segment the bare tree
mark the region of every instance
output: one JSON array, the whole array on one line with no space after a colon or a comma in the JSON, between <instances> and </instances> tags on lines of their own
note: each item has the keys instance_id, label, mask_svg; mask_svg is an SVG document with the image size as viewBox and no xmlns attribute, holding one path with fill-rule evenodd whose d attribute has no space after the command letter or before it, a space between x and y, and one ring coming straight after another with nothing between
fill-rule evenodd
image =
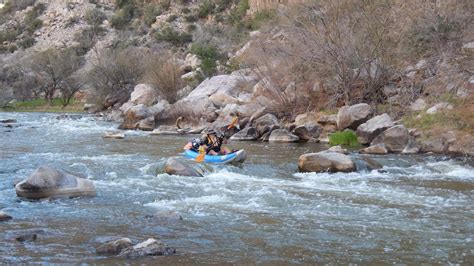
<instances>
[{"instance_id":1,"label":"bare tree","mask_svg":"<svg viewBox=\"0 0 474 266\"><path fill-rule=\"evenodd\" d=\"M87 74L87 78L90 86L95 89L96 98L96 102L103 104L105 108L107 108L117 103L122 103L127 101L129 96L135 85L139 83L143 76L144 70L144 55L138 48L128 48L127 49L102 51L97 53L92 68Z\"/></svg>"},{"instance_id":2,"label":"bare tree","mask_svg":"<svg viewBox=\"0 0 474 266\"><path fill-rule=\"evenodd\" d=\"M154 86L158 91L168 102L172 103L178 101L178 91L184 86L184 82L181 77L182 71L175 57L174 57L169 53L162 53L160 54L150 55L146 64L146 69L143 81Z\"/></svg>"},{"instance_id":3,"label":"bare tree","mask_svg":"<svg viewBox=\"0 0 474 266\"><path fill-rule=\"evenodd\" d=\"M56 91L67 87L69 83L68 80L77 71L81 64L80 58L71 50L56 50L48 49L32 55L28 70L36 77L38 86L44 95L45 100L47 101L49 105L52 105L52 100Z\"/></svg>"}]
</instances>

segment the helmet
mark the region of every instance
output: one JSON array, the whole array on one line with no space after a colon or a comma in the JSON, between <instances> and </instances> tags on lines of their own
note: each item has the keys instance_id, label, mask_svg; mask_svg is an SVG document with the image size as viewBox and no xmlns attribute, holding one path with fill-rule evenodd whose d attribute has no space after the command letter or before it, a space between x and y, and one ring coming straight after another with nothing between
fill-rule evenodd
<instances>
[{"instance_id":1,"label":"helmet","mask_svg":"<svg viewBox=\"0 0 474 266\"><path fill-rule=\"evenodd\" d=\"M200 148L202 141L201 143L201 139L197 138L193 138L191 141L193 149L197 149L195 150L199 149L199 146Z\"/></svg>"},{"instance_id":2,"label":"helmet","mask_svg":"<svg viewBox=\"0 0 474 266\"><path fill-rule=\"evenodd\" d=\"M213 129L211 129L207 131L207 134L212 135L216 135L216 131Z\"/></svg>"}]
</instances>

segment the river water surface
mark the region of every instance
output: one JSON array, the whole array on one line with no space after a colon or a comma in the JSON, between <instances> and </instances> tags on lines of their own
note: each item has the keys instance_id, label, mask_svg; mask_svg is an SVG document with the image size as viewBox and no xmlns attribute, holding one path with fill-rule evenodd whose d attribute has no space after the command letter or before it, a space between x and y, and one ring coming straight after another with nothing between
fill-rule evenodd
<instances>
[{"instance_id":1,"label":"river water surface","mask_svg":"<svg viewBox=\"0 0 474 266\"><path fill-rule=\"evenodd\" d=\"M168 157L178 155L189 136L152 136L145 132L127 131L125 140L104 139L100 137L107 131L114 131L118 124L101 121L91 116L57 119L58 114L30 113L0 113L0 119L17 119L17 126L10 128L0 125L0 208L15 219L0 223L0 263L42 262L55 263L129 263L136 262L95 254L95 247L107 240L119 237L128 237L137 242L153 237L177 249L176 256L140 259L139 263L165 263L170 264L211 263L263 264L368 263L382 264L403 263L474 263L474 165L473 160L431 156L370 156L385 166L381 171L365 171L331 174L297 173L297 160L300 155L328 148L318 144L273 144L254 142L233 142L233 148L245 148L248 152L248 159L241 167L229 166L216 167L213 172L201 178L163 175L163 164ZM14 184L25 178L41 165L47 165L85 176L95 182L97 197L32 201L22 200L15 195ZM39 238L34 242L17 243L15 236L36 232ZM151 215L168 212L178 213L184 220L163 217L157 218Z\"/></svg>"}]
</instances>

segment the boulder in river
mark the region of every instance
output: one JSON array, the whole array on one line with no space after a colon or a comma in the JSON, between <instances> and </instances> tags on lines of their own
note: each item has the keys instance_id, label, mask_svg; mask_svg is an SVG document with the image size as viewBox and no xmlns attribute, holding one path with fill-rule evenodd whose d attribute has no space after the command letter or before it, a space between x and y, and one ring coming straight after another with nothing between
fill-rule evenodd
<instances>
[{"instance_id":1,"label":"boulder in river","mask_svg":"<svg viewBox=\"0 0 474 266\"><path fill-rule=\"evenodd\" d=\"M306 154L299 157L298 167L300 172L351 172L356 170L356 166L353 160L348 156L344 154L338 152L326 151L321 152Z\"/></svg>"},{"instance_id":2,"label":"boulder in river","mask_svg":"<svg viewBox=\"0 0 474 266\"><path fill-rule=\"evenodd\" d=\"M0 222L11 220L12 218L11 216L2 211L0 211Z\"/></svg>"},{"instance_id":3,"label":"boulder in river","mask_svg":"<svg viewBox=\"0 0 474 266\"><path fill-rule=\"evenodd\" d=\"M13 119L6 119L4 120L0 120L0 123L10 124L13 123L17 123L17 120Z\"/></svg>"},{"instance_id":4,"label":"boulder in river","mask_svg":"<svg viewBox=\"0 0 474 266\"><path fill-rule=\"evenodd\" d=\"M259 136L261 136L265 133L269 131L273 127L271 126L279 125L279 122L276 116L272 114L267 114L260 117L253 122L253 124L256 129Z\"/></svg>"},{"instance_id":5,"label":"boulder in river","mask_svg":"<svg viewBox=\"0 0 474 266\"><path fill-rule=\"evenodd\" d=\"M402 152L407 145L409 141L410 136L408 130L402 125L396 125L386 130L380 134L372 141L371 145L373 146L379 144L384 144L388 152Z\"/></svg>"},{"instance_id":6,"label":"boulder in river","mask_svg":"<svg viewBox=\"0 0 474 266\"><path fill-rule=\"evenodd\" d=\"M284 129L277 129L273 131L272 131L269 138L269 142L278 142L282 143L297 142L299 141L299 137L289 132L288 130Z\"/></svg>"},{"instance_id":7,"label":"boulder in river","mask_svg":"<svg viewBox=\"0 0 474 266\"><path fill-rule=\"evenodd\" d=\"M210 171L202 164L180 157L169 157L165 164L165 172L170 175L191 176L202 177L206 173Z\"/></svg>"},{"instance_id":8,"label":"boulder in river","mask_svg":"<svg viewBox=\"0 0 474 266\"><path fill-rule=\"evenodd\" d=\"M121 251L132 246L133 246L132 241L128 238L120 238L120 239L109 241L103 244L96 248L96 253L99 254L116 255L120 254Z\"/></svg>"},{"instance_id":9,"label":"boulder in river","mask_svg":"<svg viewBox=\"0 0 474 266\"><path fill-rule=\"evenodd\" d=\"M369 143L384 130L393 126L394 124L392 120L388 114L384 113L384 114L376 116L372 118L358 127L356 132L358 136L359 143L363 144L367 144Z\"/></svg>"},{"instance_id":10,"label":"boulder in river","mask_svg":"<svg viewBox=\"0 0 474 266\"><path fill-rule=\"evenodd\" d=\"M30 199L34 199L58 197L95 196L96 192L95 187L92 181L82 178L73 175L47 166L41 166L32 173L26 180L22 181L15 186L16 192L18 196Z\"/></svg>"},{"instance_id":11,"label":"boulder in river","mask_svg":"<svg viewBox=\"0 0 474 266\"><path fill-rule=\"evenodd\" d=\"M149 238L149 239L145 241L125 249L120 252L119 256L127 258L136 258L150 256L158 256L171 255L176 253L176 249L169 247L153 238Z\"/></svg>"},{"instance_id":12,"label":"boulder in river","mask_svg":"<svg viewBox=\"0 0 474 266\"><path fill-rule=\"evenodd\" d=\"M245 128L233 135L232 136L230 139L230 140L243 141L252 141L257 139L257 132L255 128L253 127L247 127Z\"/></svg>"},{"instance_id":13,"label":"boulder in river","mask_svg":"<svg viewBox=\"0 0 474 266\"><path fill-rule=\"evenodd\" d=\"M365 103L360 103L355 105L349 106L344 106L339 109L337 116L337 126L339 130L343 130L347 128L351 129L356 130L358 126L367 121L373 113L373 110L371 106Z\"/></svg>"},{"instance_id":14,"label":"boulder in river","mask_svg":"<svg viewBox=\"0 0 474 266\"><path fill-rule=\"evenodd\" d=\"M386 154L388 153L387 149L383 143L379 144L378 144L367 147L360 150L361 153L368 154Z\"/></svg>"},{"instance_id":15,"label":"boulder in river","mask_svg":"<svg viewBox=\"0 0 474 266\"><path fill-rule=\"evenodd\" d=\"M176 135L180 134L177 130L175 126L160 125L157 129L155 129L150 133L153 135Z\"/></svg>"}]
</instances>

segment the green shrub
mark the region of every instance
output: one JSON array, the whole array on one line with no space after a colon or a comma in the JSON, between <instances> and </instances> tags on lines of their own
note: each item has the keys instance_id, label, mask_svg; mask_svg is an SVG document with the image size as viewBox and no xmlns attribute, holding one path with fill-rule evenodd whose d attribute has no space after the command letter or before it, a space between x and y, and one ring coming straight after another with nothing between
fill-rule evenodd
<instances>
[{"instance_id":1,"label":"green shrub","mask_svg":"<svg viewBox=\"0 0 474 266\"><path fill-rule=\"evenodd\" d=\"M204 44L193 44L191 48L191 53L197 55L199 59L201 59L202 63L201 64L201 68L205 76L210 76L216 72L216 69L217 65L216 61L222 58L223 57L215 46Z\"/></svg>"},{"instance_id":2,"label":"green shrub","mask_svg":"<svg viewBox=\"0 0 474 266\"><path fill-rule=\"evenodd\" d=\"M256 12L252 19L251 19L246 23L246 27L251 30L256 30L260 28L264 22L266 22L272 19L275 15L274 11L268 10L262 10L264 11L260 11Z\"/></svg>"},{"instance_id":3,"label":"green shrub","mask_svg":"<svg viewBox=\"0 0 474 266\"><path fill-rule=\"evenodd\" d=\"M35 43L35 39L29 35L26 35L25 37L21 39L18 43L18 45L24 49L28 48L34 45Z\"/></svg>"},{"instance_id":4,"label":"green shrub","mask_svg":"<svg viewBox=\"0 0 474 266\"><path fill-rule=\"evenodd\" d=\"M192 32L196 30L197 28L198 27L194 24L188 24L186 27L186 31L188 32Z\"/></svg>"},{"instance_id":5,"label":"green shrub","mask_svg":"<svg viewBox=\"0 0 474 266\"><path fill-rule=\"evenodd\" d=\"M206 0L200 5L197 11L197 16L200 18L205 18L212 13L215 7L215 5L212 1L208 0Z\"/></svg>"},{"instance_id":6,"label":"green shrub","mask_svg":"<svg viewBox=\"0 0 474 266\"><path fill-rule=\"evenodd\" d=\"M156 17L162 14L162 10L160 8L153 6L148 6L144 9L144 13L143 16L144 22L147 26L151 26L156 20Z\"/></svg>"},{"instance_id":7,"label":"green shrub","mask_svg":"<svg viewBox=\"0 0 474 266\"><path fill-rule=\"evenodd\" d=\"M354 146L358 146L359 144L357 138L357 136L355 132L351 130L345 130L341 132L336 132L329 135L329 144L332 146L339 145Z\"/></svg>"},{"instance_id":8,"label":"green shrub","mask_svg":"<svg viewBox=\"0 0 474 266\"><path fill-rule=\"evenodd\" d=\"M84 17L85 21L90 25L96 27L101 25L102 23L106 18L105 14L103 12L96 8L91 8L87 10Z\"/></svg>"},{"instance_id":9,"label":"green shrub","mask_svg":"<svg viewBox=\"0 0 474 266\"><path fill-rule=\"evenodd\" d=\"M199 19L198 18L196 15L192 14L184 16L184 20L187 22L192 23L190 22L195 22Z\"/></svg>"},{"instance_id":10,"label":"green shrub","mask_svg":"<svg viewBox=\"0 0 474 266\"><path fill-rule=\"evenodd\" d=\"M172 29L171 27L165 27L160 31L155 34L155 38L159 41L165 41L171 43L175 45L182 45L187 43L192 42L192 35L188 33L185 32L181 33Z\"/></svg>"},{"instance_id":11,"label":"green shrub","mask_svg":"<svg viewBox=\"0 0 474 266\"><path fill-rule=\"evenodd\" d=\"M176 14L173 14L169 16L166 21L169 23L170 23L176 20L178 17Z\"/></svg>"},{"instance_id":12,"label":"green shrub","mask_svg":"<svg viewBox=\"0 0 474 266\"><path fill-rule=\"evenodd\" d=\"M189 8L185 7L181 9L181 13L184 14L189 14L191 11Z\"/></svg>"},{"instance_id":13,"label":"green shrub","mask_svg":"<svg viewBox=\"0 0 474 266\"><path fill-rule=\"evenodd\" d=\"M137 15L136 12L136 8L134 2L129 0L118 0L117 3L120 2L120 6L118 3L117 6L119 8L111 18L111 26L117 29L124 29L133 18Z\"/></svg>"}]
</instances>

